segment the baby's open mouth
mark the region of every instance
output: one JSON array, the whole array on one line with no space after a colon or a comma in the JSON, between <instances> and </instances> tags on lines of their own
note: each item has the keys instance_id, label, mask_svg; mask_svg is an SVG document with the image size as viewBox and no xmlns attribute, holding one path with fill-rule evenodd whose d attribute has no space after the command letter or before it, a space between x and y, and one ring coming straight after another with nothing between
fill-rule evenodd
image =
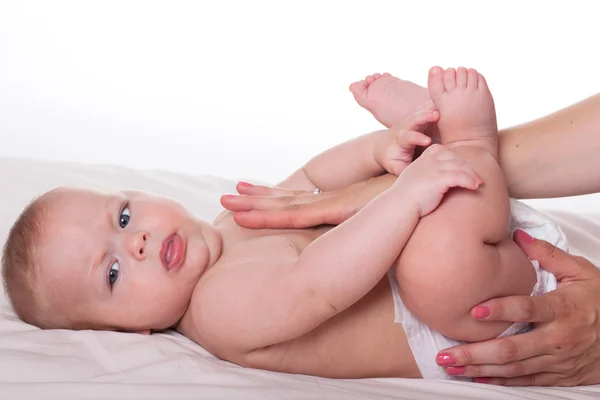
<instances>
[{"instance_id":1,"label":"baby's open mouth","mask_svg":"<svg viewBox=\"0 0 600 400\"><path fill-rule=\"evenodd\" d=\"M164 240L161 246L160 253L160 258L163 265L168 271L170 271L176 268L180 267L184 259L185 253L185 243L183 239L176 233L175 233Z\"/></svg>"}]
</instances>

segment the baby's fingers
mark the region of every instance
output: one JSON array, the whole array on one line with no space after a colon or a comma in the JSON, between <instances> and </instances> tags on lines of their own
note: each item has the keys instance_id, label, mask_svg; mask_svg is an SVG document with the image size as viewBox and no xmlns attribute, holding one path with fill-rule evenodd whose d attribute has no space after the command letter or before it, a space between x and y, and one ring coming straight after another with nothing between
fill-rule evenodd
<instances>
[{"instance_id":1,"label":"baby's fingers","mask_svg":"<svg viewBox=\"0 0 600 400\"><path fill-rule=\"evenodd\" d=\"M417 131L422 130L429 123L437 122L440 116L439 112L436 110L425 110L421 111L418 111L407 118L405 128L408 130Z\"/></svg>"},{"instance_id":2,"label":"baby's fingers","mask_svg":"<svg viewBox=\"0 0 600 400\"><path fill-rule=\"evenodd\" d=\"M431 142L431 138L424 134L418 131L411 130L403 131L396 135L395 140L396 145L405 150L413 150L417 146L428 146Z\"/></svg>"},{"instance_id":3,"label":"baby's fingers","mask_svg":"<svg viewBox=\"0 0 600 400\"><path fill-rule=\"evenodd\" d=\"M441 168L445 180L449 187L461 187L473 190L477 189L483 182L483 181L477 172L470 167L467 163L461 160L453 160L444 164Z\"/></svg>"},{"instance_id":4,"label":"baby's fingers","mask_svg":"<svg viewBox=\"0 0 600 400\"><path fill-rule=\"evenodd\" d=\"M467 189L474 190L478 188L480 184L479 180L471 174L463 172L455 171L446 171L444 174L445 185L449 188L454 187L461 187Z\"/></svg>"}]
</instances>

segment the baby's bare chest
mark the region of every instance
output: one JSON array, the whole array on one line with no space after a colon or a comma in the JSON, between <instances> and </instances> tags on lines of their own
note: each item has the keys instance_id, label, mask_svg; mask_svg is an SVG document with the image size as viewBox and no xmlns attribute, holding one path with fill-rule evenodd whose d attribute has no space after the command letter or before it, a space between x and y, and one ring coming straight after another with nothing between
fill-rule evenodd
<instances>
[{"instance_id":1,"label":"baby's bare chest","mask_svg":"<svg viewBox=\"0 0 600 400\"><path fill-rule=\"evenodd\" d=\"M303 251L315 240L332 228L331 226L327 226L305 229L249 229L238 227L232 220L233 224L226 224L222 229L223 247L222 261L226 261L231 257L239 258L243 254L243 261L249 264L268 260L289 261L299 258Z\"/></svg>"}]
</instances>

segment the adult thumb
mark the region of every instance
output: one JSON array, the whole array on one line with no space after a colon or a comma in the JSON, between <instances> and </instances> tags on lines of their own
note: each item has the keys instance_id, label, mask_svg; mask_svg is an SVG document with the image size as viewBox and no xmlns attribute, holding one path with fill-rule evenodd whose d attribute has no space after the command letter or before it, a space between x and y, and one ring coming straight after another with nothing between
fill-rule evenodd
<instances>
[{"instance_id":1,"label":"adult thumb","mask_svg":"<svg viewBox=\"0 0 600 400\"><path fill-rule=\"evenodd\" d=\"M565 252L561 249L553 245L546 241L534 238L522 230L516 230L513 236L514 240L531 260L537 260L542 268L554 274L559 281L568 278L572 278L580 276L584 269L582 265L578 262L578 258Z\"/></svg>"}]
</instances>

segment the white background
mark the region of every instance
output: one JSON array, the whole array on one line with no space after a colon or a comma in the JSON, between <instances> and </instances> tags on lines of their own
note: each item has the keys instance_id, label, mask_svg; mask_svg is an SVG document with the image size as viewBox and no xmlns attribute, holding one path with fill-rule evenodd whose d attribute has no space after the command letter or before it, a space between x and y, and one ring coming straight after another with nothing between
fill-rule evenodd
<instances>
[{"instance_id":1,"label":"white background","mask_svg":"<svg viewBox=\"0 0 600 400\"><path fill-rule=\"evenodd\" d=\"M30 157L103 163L275 182L284 178L314 155L328 147L381 126L355 104L347 85L375 71L386 71L424 85L429 66L474 66L486 75L495 98L501 128L534 119L600 91L599 34L595 1L286 1L0 1L0 156ZM553 201L544 205L567 207L572 204ZM592 209L594 199L578 204Z\"/></svg>"}]
</instances>

